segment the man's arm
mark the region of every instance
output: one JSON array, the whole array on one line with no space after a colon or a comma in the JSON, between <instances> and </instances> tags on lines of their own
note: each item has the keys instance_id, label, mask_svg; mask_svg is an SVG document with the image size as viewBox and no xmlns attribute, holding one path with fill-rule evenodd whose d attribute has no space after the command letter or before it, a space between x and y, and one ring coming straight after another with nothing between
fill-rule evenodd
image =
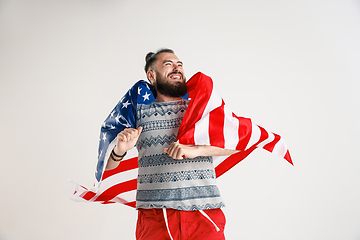
<instances>
[{"instance_id":1,"label":"man's arm","mask_svg":"<svg viewBox=\"0 0 360 240\"><path fill-rule=\"evenodd\" d=\"M225 149L217 147L204 145L197 145L193 146L185 145L175 142L169 147L171 148L164 148L164 150L163 151L169 154L169 156L175 159L183 159L184 157L189 158L194 158L200 156L225 156L233 154L239 152L239 150L235 150Z\"/></svg>"},{"instance_id":2,"label":"man's arm","mask_svg":"<svg viewBox=\"0 0 360 240\"><path fill-rule=\"evenodd\" d=\"M137 129L129 128L125 129L122 131L117 135L117 140L116 145L112 151L116 154L111 153L106 166L105 171L108 170L115 169L119 164L123 157L119 157L125 154L126 152L134 147L142 130L142 126Z\"/></svg>"}]
</instances>

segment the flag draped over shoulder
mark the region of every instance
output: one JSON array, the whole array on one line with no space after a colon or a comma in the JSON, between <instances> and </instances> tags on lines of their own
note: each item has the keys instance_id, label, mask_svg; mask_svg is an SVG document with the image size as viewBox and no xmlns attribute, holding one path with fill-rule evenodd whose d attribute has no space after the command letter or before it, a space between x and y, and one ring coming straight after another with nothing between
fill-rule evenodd
<instances>
[{"instance_id":1,"label":"flag draped over shoulder","mask_svg":"<svg viewBox=\"0 0 360 240\"><path fill-rule=\"evenodd\" d=\"M211 78L199 72L192 77L187 83L188 95L190 102L180 127L177 138L179 143L189 145L209 145L229 149L240 150L240 152L227 156L219 156L213 157L216 176L220 176L245 158L254 150L259 147L278 155L292 164L291 158L285 143L281 137L253 123L250 118L239 117L227 109L226 105L214 87ZM71 197L73 200L106 203L113 203L118 202L135 208L138 165L137 150L133 147L115 170L104 171L108 159L116 141L117 134L125 128L136 128L136 105L149 103L155 100L151 85L142 80L132 87L120 101L105 121L101 129L98 162L95 175L96 181L94 188L88 189L73 182L74 190Z\"/></svg>"},{"instance_id":2,"label":"flag draped over shoulder","mask_svg":"<svg viewBox=\"0 0 360 240\"><path fill-rule=\"evenodd\" d=\"M72 181L74 189L70 198L76 201L82 201L106 203L114 203L116 202L135 207L135 200L137 184L138 161L136 148L131 149L116 169L104 171L111 152L115 145L117 134L126 128L136 128L136 104L148 104L155 100L153 87L147 81L141 80L132 86L111 112L102 125L100 134L98 154L98 160L95 175L95 183L93 188L88 189Z\"/></svg>"},{"instance_id":3,"label":"flag draped over shoulder","mask_svg":"<svg viewBox=\"0 0 360 240\"><path fill-rule=\"evenodd\" d=\"M283 139L278 135L268 131L252 122L250 118L239 117L229 110L220 96L214 87L211 78L201 73L197 73L188 81L187 85L189 93L190 103L186 112L178 133L178 139L180 143L188 145L209 145L228 149L241 150L238 153L227 156L219 156L213 157L216 176L220 176L246 157L259 146L285 159L292 164L292 161L289 152Z\"/></svg>"}]
</instances>

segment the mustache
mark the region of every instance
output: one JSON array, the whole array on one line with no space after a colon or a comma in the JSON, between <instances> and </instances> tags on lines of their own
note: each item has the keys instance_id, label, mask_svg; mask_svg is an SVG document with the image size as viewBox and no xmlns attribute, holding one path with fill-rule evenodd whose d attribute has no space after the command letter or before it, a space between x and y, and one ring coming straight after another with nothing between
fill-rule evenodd
<instances>
[{"instance_id":1,"label":"mustache","mask_svg":"<svg viewBox=\"0 0 360 240\"><path fill-rule=\"evenodd\" d=\"M184 77L182 73L178 71L173 71L175 72L170 72L172 73L168 74L168 77L173 74L180 74L183 79Z\"/></svg>"}]
</instances>

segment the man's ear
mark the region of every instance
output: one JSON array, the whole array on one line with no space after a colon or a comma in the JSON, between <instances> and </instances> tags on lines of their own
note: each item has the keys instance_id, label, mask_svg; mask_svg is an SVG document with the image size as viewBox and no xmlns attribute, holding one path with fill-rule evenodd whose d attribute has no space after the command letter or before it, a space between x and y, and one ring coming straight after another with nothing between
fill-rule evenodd
<instances>
[{"instance_id":1,"label":"man's ear","mask_svg":"<svg viewBox=\"0 0 360 240\"><path fill-rule=\"evenodd\" d=\"M153 70L149 70L147 73L147 77L153 86L154 86L155 80L155 72Z\"/></svg>"}]
</instances>

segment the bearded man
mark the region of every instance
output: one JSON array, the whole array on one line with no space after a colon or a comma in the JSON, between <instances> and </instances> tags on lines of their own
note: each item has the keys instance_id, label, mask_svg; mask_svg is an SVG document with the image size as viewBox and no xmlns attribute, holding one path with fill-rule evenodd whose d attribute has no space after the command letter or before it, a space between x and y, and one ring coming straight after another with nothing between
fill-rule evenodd
<instances>
[{"instance_id":1,"label":"bearded man","mask_svg":"<svg viewBox=\"0 0 360 240\"><path fill-rule=\"evenodd\" d=\"M127 128L118 134L116 144L107 163L106 170L110 170L116 168L126 153L136 145L139 153L138 158L139 169L138 174L136 202L136 207L138 211L138 217L136 231L136 240L179 239L194 240L198 239L217 240L224 239L225 217L221 209L224 205L219 190L216 185L216 178L213 163L212 156L223 156L232 154L238 151L200 145L192 146L183 145L175 142L181 122L189 104L189 100L180 98L187 93L186 80L182 63L171 49L162 49L155 53L150 52L146 56L145 71L148 79L156 90L156 101L149 104L138 104L136 118L137 129Z\"/></svg>"}]
</instances>

